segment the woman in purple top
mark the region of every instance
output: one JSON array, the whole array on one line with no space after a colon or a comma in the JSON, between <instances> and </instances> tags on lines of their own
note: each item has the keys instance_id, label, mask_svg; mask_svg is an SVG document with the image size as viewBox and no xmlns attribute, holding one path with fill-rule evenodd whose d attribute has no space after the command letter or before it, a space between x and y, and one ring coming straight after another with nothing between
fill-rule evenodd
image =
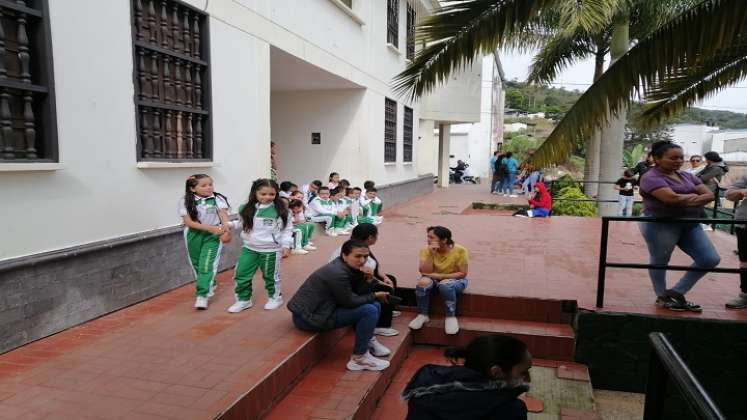
<instances>
[{"instance_id":1,"label":"woman in purple top","mask_svg":"<svg viewBox=\"0 0 747 420\"><path fill-rule=\"evenodd\" d=\"M647 171L640 179L640 191L643 201L645 216L661 218L694 218L705 217L704 205L714 200L714 195L696 176L680 170L684 162L681 146L667 141L654 143L652 153L656 166ZM720 258L716 250L699 223L640 223L640 229L648 247L651 265L667 265L676 246L694 259L693 267L704 268L713 268L719 264ZM648 271L657 297L656 305L671 310L701 312L701 307L695 303L687 301L684 296L705 273L701 272L686 272L672 289L666 289L666 270L652 269Z\"/></svg>"}]
</instances>

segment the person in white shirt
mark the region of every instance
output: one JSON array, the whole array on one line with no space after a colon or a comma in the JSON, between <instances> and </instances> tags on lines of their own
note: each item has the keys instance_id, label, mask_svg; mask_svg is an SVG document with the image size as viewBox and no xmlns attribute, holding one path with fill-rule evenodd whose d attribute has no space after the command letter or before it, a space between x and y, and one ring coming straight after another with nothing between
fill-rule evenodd
<instances>
[{"instance_id":1,"label":"person in white shirt","mask_svg":"<svg viewBox=\"0 0 747 420\"><path fill-rule=\"evenodd\" d=\"M330 198L330 190L326 187L320 187L318 191L318 195L311 200L308 206L311 221L317 223L323 223L325 226L325 233L329 236L337 236L335 229L335 220L337 216L336 204Z\"/></svg>"},{"instance_id":2,"label":"person in white shirt","mask_svg":"<svg viewBox=\"0 0 747 420\"><path fill-rule=\"evenodd\" d=\"M267 179L258 179L253 183L247 203L239 208L240 219L231 223L233 228L240 228L243 244L236 264L234 277L236 302L228 308L228 312L237 313L252 307L252 279L257 269L261 270L269 299L263 308L270 310L279 308L283 303L280 285L280 275L279 270L280 260L290 255L293 225L290 212L284 201L278 194L278 186L274 181Z\"/></svg>"},{"instance_id":3,"label":"person in white shirt","mask_svg":"<svg viewBox=\"0 0 747 420\"><path fill-rule=\"evenodd\" d=\"M301 189L304 195L303 200L305 206L308 206L310 202L313 198L317 196L319 190L322 186L322 182L319 180L315 180L310 183L303 185Z\"/></svg>"}]
</instances>

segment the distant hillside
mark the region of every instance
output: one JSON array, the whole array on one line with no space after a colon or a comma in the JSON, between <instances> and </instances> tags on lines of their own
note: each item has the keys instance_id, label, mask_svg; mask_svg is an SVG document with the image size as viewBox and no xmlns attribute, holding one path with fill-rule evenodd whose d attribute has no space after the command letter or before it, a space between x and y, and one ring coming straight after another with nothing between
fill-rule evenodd
<instances>
[{"instance_id":1,"label":"distant hillside","mask_svg":"<svg viewBox=\"0 0 747 420\"><path fill-rule=\"evenodd\" d=\"M506 107L531 113L542 112L547 113L549 118L560 119L564 113L568 111L581 95L580 91L533 85L528 86L524 83L515 80L506 82L505 90L506 94ZM702 124L713 125L726 129L742 129L747 128L747 114L724 111L708 110L700 108L691 108L671 120L670 124Z\"/></svg>"}]
</instances>

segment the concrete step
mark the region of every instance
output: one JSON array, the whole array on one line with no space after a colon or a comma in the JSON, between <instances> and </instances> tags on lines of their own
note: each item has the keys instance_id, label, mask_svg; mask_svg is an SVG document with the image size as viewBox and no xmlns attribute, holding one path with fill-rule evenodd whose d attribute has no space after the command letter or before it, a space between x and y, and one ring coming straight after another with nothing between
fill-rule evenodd
<instances>
[{"instance_id":1,"label":"concrete step","mask_svg":"<svg viewBox=\"0 0 747 420\"><path fill-rule=\"evenodd\" d=\"M444 330L444 318L439 316L432 316L431 321L420 330L414 332L413 339L415 344L428 345L448 346L465 345L478 336L488 333L503 333L520 339L527 344L532 355L538 358L565 361L572 361L575 347L575 335L571 325L526 321L489 319L465 316L459 317L460 332L455 335L445 335Z\"/></svg>"},{"instance_id":2,"label":"concrete step","mask_svg":"<svg viewBox=\"0 0 747 420\"><path fill-rule=\"evenodd\" d=\"M524 297L506 296L493 296L468 293L459 296L457 311L457 316L466 316L506 320L515 320L571 324L577 310L577 304L575 300L564 300ZM414 289L408 288L398 288L398 295L404 299L403 306L405 310L415 310L416 305ZM443 302L438 294L434 293L431 297L430 310L433 315L444 315L444 307Z\"/></svg>"}]
</instances>

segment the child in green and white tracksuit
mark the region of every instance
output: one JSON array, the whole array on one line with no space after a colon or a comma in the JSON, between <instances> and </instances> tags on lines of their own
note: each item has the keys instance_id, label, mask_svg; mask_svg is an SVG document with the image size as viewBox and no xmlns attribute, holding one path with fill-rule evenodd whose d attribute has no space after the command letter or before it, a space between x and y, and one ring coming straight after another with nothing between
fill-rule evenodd
<instances>
[{"instance_id":1,"label":"child in green and white tracksuit","mask_svg":"<svg viewBox=\"0 0 747 420\"><path fill-rule=\"evenodd\" d=\"M336 218L338 217L335 203L330 197L330 190L326 187L320 187L316 195L309 203L310 220L315 223L325 223L325 231L328 236L337 236L335 225Z\"/></svg>"},{"instance_id":2,"label":"child in green and white tracksuit","mask_svg":"<svg viewBox=\"0 0 747 420\"><path fill-rule=\"evenodd\" d=\"M310 243L315 229L315 224L307 222L307 219L304 210L304 206L301 200L294 199L290 201L289 206L292 215L293 227L293 248L291 253L301 255L308 254L309 251L313 251L317 249Z\"/></svg>"},{"instance_id":3,"label":"child in green and white tracksuit","mask_svg":"<svg viewBox=\"0 0 747 420\"><path fill-rule=\"evenodd\" d=\"M344 194L341 189L335 189L331 191L331 197L334 203L337 216L335 217L334 222L335 232L339 235L347 235L351 233L347 228L349 221L349 202L345 199Z\"/></svg>"},{"instance_id":4,"label":"child in green and white tracksuit","mask_svg":"<svg viewBox=\"0 0 747 420\"><path fill-rule=\"evenodd\" d=\"M366 192L364 197L361 197L359 201L360 209L360 214L358 217L358 223L365 223L380 224L381 220L375 215L378 208L376 201L378 198L376 195L377 191L374 187Z\"/></svg>"},{"instance_id":5,"label":"child in green and white tracksuit","mask_svg":"<svg viewBox=\"0 0 747 420\"><path fill-rule=\"evenodd\" d=\"M269 299L264 308L270 310L282 306L283 302L280 285L279 266L281 259L289 255L292 244L292 235L293 225L291 215L284 201L279 197L276 184L272 181L265 179L254 181L248 202L239 209L240 219L232 223L232 227L242 228L241 237L243 243L234 273L236 302L227 310L235 314L252 306L252 279L257 269L261 270Z\"/></svg>"},{"instance_id":6,"label":"child in green and white tracksuit","mask_svg":"<svg viewBox=\"0 0 747 420\"><path fill-rule=\"evenodd\" d=\"M228 216L227 211L229 207L227 200L223 195L214 192L212 178L204 174L196 174L191 176L186 180L184 197L179 201L178 212L185 225L184 236L189 259L196 281L196 294L195 309L208 309L208 299L213 296L217 285L215 278L219 263L223 242L229 242L231 238L228 229Z\"/></svg>"}]
</instances>

